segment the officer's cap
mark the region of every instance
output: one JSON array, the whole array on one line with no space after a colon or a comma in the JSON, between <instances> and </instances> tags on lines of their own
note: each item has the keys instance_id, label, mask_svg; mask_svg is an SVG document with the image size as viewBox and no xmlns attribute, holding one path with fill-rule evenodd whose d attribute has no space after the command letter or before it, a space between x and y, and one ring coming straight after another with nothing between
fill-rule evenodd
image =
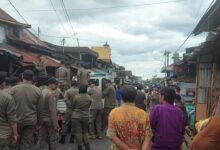
<instances>
[{"instance_id":1,"label":"officer's cap","mask_svg":"<svg viewBox=\"0 0 220 150\"><path fill-rule=\"evenodd\" d=\"M56 78L52 77L48 80L48 84L58 84L58 80Z\"/></svg>"},{"instance_id":2,"label":"officer's cap","mask_svg":"<svg viewBox=\"0 0 220 150\"><path fill-rule=\"evenodd\" d=\"M28 69L23 72L23 77L25 78L29 78L27 79L33 78L34 74L34 72L32 70Z\"/></svg>"}]
</instances>

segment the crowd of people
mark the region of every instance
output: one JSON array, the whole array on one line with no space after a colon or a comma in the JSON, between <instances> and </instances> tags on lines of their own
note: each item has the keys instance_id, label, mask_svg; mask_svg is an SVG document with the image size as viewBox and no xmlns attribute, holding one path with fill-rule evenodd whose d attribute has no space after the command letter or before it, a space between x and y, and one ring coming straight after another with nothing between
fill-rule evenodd
<instances>
[{"instance_id":1,"label":"crowd of people","mask_svg":"<svg viewBox=\"0 0 220 150\"><path fill-rule=\"evenodd\" d=\"M70 76L69 64L65 63L61 67L57 69L56 77L48 77L42 64L37 66L41 71L36 80L33 70L25 70L20 79L13 77L7 80L7 74L0 71L0 150L27 150L31 149L42 150L47 149L54 150L58 150L58 143L65 144L68 133L70 133L70 143L77 143L77 150L91 150L89 139L102 139L106 134L112 142L111 149L116 150L180 150L184 141L185 129L187 125L187 115L185 107L181 100L180 91L179 87L154 87L151 91L145 90L140 86L135 87L131 85L114 86L110 80L105 79L105 88L103 91L98 88L96 81L90 80L88 71L78 64L77 78L71 81ZM197 135L192 142L191 150L215 150L219 149L219 119L220 105L218 105L214 114L206 128ZM62 123L58 124L57 113L58 115L57 103L58 99L63 99L66 104L66 109ZM212 141L209 140L208 136L212 137Z\"/></svg>"}]
</instances>

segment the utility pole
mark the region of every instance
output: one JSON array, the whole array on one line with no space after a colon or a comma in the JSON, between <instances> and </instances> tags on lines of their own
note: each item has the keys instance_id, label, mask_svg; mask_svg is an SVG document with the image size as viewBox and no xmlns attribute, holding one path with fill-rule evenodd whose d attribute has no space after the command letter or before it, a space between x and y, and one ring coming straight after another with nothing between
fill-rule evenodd
<instances>
[{"instance_id":1,"label":"utility pole","mask_svg":"<svg viewBox=\"0 0 220 150\"><path fill-rule=\"evenodd\" d=\"M76 38L78 47L80 47L79 41L78 37Z\"/></svg>"},{"instance_id":2,"label":"utility pole","mask_svg":"<svg viewBox=\"0 0 220 150\"><path fill-rule=\"evenodd\" d=\"M165 59L164 65L166 68L169 64L169 61L170 51L165 51L164 53Z\"/></svg>"},{"instance_id":3,"label":"utility pole","mask_svg":"<svg viewBox=\"0 0 220 150\"><path fill-rule=\"evenodd\" d=\"M169 61L170 51L167 51L167 67L169 65Z\"/></svg>"},{"instance_id":4,"label":"utility pole","mask_svg":"<svg viewBox=\"0 0 220 150\"><path fill-rule=\"evenodd\" d=\"M65 39L64 37L61 41L63 48L63 54L64 56L64 51L65 51L64 47L65 43Z\"/></svg>"},{"instance_id":5,"label":"utility pole","mask_svg":"<svg viewBox=\"0 0 220 150\"><path fill-rule=\"evenodd\" d=\"M40 27L37 28L37 34L39 40L40 34Z\"/></svg>"}]
</instances>

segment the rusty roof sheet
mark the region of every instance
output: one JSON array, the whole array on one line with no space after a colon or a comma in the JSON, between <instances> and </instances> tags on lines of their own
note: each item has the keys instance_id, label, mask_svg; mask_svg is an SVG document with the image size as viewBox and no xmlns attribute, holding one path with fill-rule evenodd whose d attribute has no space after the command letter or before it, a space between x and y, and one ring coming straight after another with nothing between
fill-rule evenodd
<instances>
[{"instance_id":1,"label":"rusty roof sheet","mask_svg":"<svg viewBox=\"0 0 220 150\"><path fill-rule=\"evenodd\" d=\"M7 37L9 39L14 41L21 42L32 45L39 46L44 48L48 48L48 46L42 41L31 32L29 30L25 29L21 29L20 34L20 38L18 38L12 35L8 34Z\"/></svg>"},{"instance_id":2,"label":"rusty roof sheet","mask_svg":"<svg viewBox=\"0 0 220 150\"><path fill-rule=\"evenodd\" d=\"M17 21L3 10L0 8L0 22L2 22L8 24L20 26L26 28L30 28L30 25L21 23Z\"/></svg>"},{"instance_id":3,"label":"rusty roof sheet","mask_svg":"<svg viewBox=\"0 0 220 150\"><path fill-rule=\"evenodd\" d=\"M20 56L21 58L21 64L32 64L32 65L37 63L38 61L38 55L40 54L35 54L30 52L24 51L26 50L19 49L15 47L7 45L0 44L0 48L1 50L5 50L9 51L13 53L17 56ZM47 56L45 56L45 58L47 62L47 66L50 67L59 67L60 65L59 61L54 59Z\"/></svg>"}]
</instances>

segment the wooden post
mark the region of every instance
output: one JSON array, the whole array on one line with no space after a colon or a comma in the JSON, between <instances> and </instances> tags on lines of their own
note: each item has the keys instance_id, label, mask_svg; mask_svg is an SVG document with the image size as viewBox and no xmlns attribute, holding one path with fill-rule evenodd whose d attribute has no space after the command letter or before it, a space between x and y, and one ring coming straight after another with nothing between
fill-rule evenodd
<instances>
[{"instance_id":1,"label":"wooden post","mask_svg":"<svg viewBox=\"0 0 220 150\"><path fill-rule=\"evenodd\" d=\"M196 90L195 99L195 121L197 121L197 109L198 99L198 95L199 81L199 64L196 64L196 87L195 92Z\"/></svg>"}]
</instances>

